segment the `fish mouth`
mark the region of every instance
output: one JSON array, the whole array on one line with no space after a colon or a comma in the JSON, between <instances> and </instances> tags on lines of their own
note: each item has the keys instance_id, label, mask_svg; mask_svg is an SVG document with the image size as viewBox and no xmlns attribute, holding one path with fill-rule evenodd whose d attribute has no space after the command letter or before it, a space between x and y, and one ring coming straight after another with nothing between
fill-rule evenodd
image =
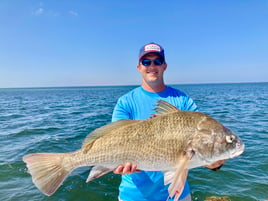
<instances>
[{"instance_id":1,"label":"fish mouth","mask_svg":"<svg viewBox=\"0 0 268 201\"><path fill-rule=\"evenodd\" d=\"M237 143L236 146L235 152L234 152L231 154L231 158L233 158L240 155L244 152L245 147L244 143L242 143L241 141Z\"/></svg>"}]
</instances>

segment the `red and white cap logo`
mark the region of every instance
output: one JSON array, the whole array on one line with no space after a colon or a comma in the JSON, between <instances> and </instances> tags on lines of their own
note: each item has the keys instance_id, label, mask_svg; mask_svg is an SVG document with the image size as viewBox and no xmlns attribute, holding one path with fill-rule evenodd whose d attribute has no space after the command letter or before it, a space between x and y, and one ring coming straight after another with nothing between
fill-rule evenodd
<instances>
[{"instance_id":1,"label":"red and white cap logo","mask_svg":"<svg viewBox=\"0 0 268 201\"><path fill-rule=\"evenodd\" d=\"M155 44L149 44L144 47L144 52L148 52L153 51L160 52L161 51L161 47Z\"/></svg>"}]
</instances>

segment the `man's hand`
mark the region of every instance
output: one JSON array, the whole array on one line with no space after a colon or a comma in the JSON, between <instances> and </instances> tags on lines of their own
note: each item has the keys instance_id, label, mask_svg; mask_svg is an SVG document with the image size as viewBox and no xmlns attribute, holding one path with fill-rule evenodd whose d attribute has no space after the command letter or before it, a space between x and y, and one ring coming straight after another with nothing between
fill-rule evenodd
<instances>
[{"instance_id":1,"label":"man's hand","mask_svg":"<svg viewBox=\"0 0 268 201\"><path fill-rule=\"evenodd\" d=\"M219 161L218 161L210 165L206 165L205 167L206 167L213 170L219 170L219 168L223 165L226 160L221 160Z\"/></svg>"},{"instance_id":2,"label":"man's hand","mask_svg":"<svg viewBox=\"0 0 268 201\"><path fill-rule=\"evenodd\" d=\"M126 163L125 165L119 165L116 169L115 168L113 172L116 174L120 174L122 175L127 174L131 174L135 172L140 172L140 170L137 170L137 166L136 164L128 163L130 162Z\"/></svg>"}]
</instances>

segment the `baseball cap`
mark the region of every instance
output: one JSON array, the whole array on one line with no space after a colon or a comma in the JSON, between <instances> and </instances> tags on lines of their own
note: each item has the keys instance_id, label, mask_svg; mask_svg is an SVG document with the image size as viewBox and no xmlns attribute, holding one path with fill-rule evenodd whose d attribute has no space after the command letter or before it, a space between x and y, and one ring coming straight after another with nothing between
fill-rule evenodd
<instances>
[{"instance_id":1,"label":"baseball cap","mask_svg":"<svg viewBox=\"0 0 268 201\"><path fill-rule=\"evenodd\" d=\"M153 42L149 43L141 47L143 48L140 49L139 56L139 60L144 56L147 54L151 53L155 53L159 54L165 61L164 49L159 45Z\"/></svg>"}]
</instances>

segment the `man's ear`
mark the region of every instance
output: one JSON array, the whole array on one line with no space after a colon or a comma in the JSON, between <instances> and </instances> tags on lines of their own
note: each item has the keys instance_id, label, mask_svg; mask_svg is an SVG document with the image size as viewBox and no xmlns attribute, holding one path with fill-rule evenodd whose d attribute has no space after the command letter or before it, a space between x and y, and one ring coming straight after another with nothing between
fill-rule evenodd
<instances>
[{"instance_id":1,"label":"man's ear","mask_svg":"<svg viewBox=\"0 0 268 201\"><path fill-rule=\"evenodd\" d=\"M139 63L137 66L137 70L140 72L141 65Z\"/></svg>"},{"instance_id":2,"label":"man's ear","mask_svg":"<svg viewBox=\"0 0 268 201\"><path fill-rule=\"evenodd\" d=\"M167 64L166 62L164 65L164 70L166 70L168 65Z\"/></svg>"}]
</instances>

